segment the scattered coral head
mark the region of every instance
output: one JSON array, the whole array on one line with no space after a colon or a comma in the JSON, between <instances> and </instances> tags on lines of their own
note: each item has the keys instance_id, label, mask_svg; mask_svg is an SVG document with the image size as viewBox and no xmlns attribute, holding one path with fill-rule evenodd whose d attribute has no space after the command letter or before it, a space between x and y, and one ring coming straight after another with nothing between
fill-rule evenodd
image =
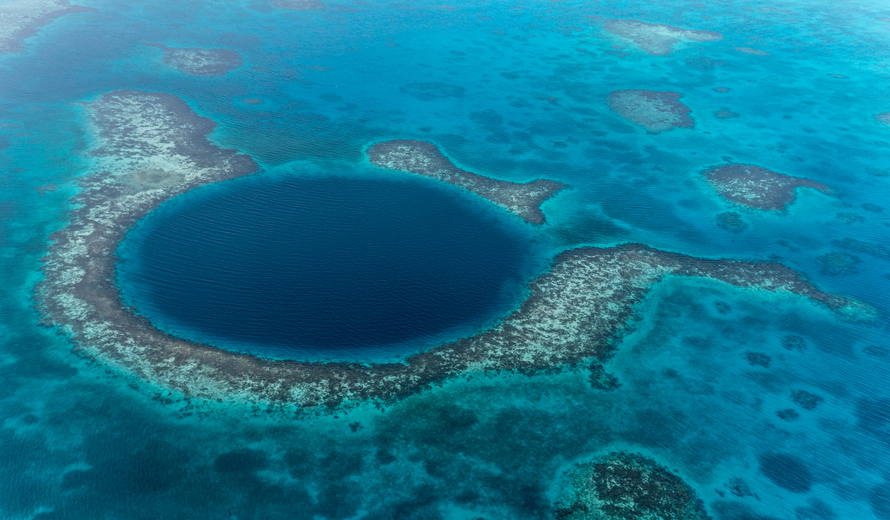
<instances>
[{"instance_id":1,"label":"scattered coral head","mask_svg":"<svg viewBox=\"0 0 890 520\"><path fill-rule=\"evenodd\" d=\"M555 508L554 515L557 519L574 520L631 520L648 519L671 520L706 520L710 518L693 489L677 475L655 461L639 454L624 452L614 452L593 461L578 464L568 472L565 489Z\"/></svg>"},{"instance_id":2,"label":"scattered coral head","mask_svg":"<svg viewBox=\"0 0 890 520\"><path fill-rule=\"evenodd\" d=\"M744 164L731 163L706 169L703 174L712 187L724 198L737 204L755 209L784 211L794 200L796 188L804 187L812 188L830 195L831 189L824 184L804 178L786 175L759 166Z\"/></svg>"},{"instance_id":3,"label":"scattered coral head","mask_svg":"<svg viewBox=\"0 0 890 520\"><path fill-rule=\"evenodd\" d=\"M631 90L614 91L608 95L608 104L611 109L626 119L643 127L650 132L658 133L677 128L693 128L696 124L690 115L691 109L680 101L682 94L675 92L664 92L645 90Z\"/></svg>"},{"instance_id":4,"label":"scattered coral head","mask_svg":"<svg viewBox=\"0 0 890 520\"><path fill-rule=\"evenodd\" d=\"M718 32L687 29L661 24L625 19L611 19L605 21L604 27L607 32L623 40L628 41L641 50L651 55L658 56L664 56L673 53L677 45L699 42L711 42L720 40L724 37Z\"/></svg>"}]
</instances>

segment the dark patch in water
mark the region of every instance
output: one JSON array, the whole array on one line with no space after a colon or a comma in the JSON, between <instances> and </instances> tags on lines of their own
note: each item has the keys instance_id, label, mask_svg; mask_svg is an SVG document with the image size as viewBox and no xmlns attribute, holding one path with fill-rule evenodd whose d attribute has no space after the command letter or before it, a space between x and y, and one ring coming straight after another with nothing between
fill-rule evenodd
<instances>
[{"instance_id":1,"label":"dark patch in water","mask_svg":"<svg viewBox=\"0 0 890 520\"><path fill-rule=\"evenodd\" d=\"M268 466L268 460L266 454L262 451L251 449L241 449L224 453L218 456L214 462L214 468L221 473L252 473L259 470L264 469Z\"/></svg>"},{"instance_id":2,"label":"dark patch in water","mask_svg":"<svg viewBox=\"0 0 890 520\"><path fill-rule=\"evenodd\" d=\"M201 341L203 333L262 355L266 345L274 357L293 355L289 348L315 348L324 352L401 342L467 325L482 326L496 308L506 312L505 289L518 293L525 256L519 237L459 195L419 182L330 179L259 180L205 192L151 216L125 244L119 274L121 286L136 308L161 324L174 322L173 332Z\"/></svg>"},{"instance_id":3,"label":"dark patch in water","mask_svg":"<svg viewBox=\"0 0 890 520\"><path fill-rule=\"evenodd\" d=\"M804 493L810 490L812 483L812 476L806 465L796 457L785 454L765 454L760 456L760 469L762 474L775 484L791 492L798 493Z\"/></svg>"},{"instance_id":4,"label":"dark patch in water","mask_svg":"<svg viewBox=\"0 0 890 520\"><path fill-rule=\"evenodd\" d=\"M869 495L869 503L875 516L882 520L890 520L890 484L885 483L874 487Z\"/></svg>"},{"instance_id":5,"label":"dark patch in water","mask_svg":"<svg viewBox=\"0 0 890 520\"><path fill-rule=\"evenodd\" d=\"M890 398L864 398L857 401L855 412L858 426L869 433L886 442L890 442Z\"/></svg>"}]
</instances>

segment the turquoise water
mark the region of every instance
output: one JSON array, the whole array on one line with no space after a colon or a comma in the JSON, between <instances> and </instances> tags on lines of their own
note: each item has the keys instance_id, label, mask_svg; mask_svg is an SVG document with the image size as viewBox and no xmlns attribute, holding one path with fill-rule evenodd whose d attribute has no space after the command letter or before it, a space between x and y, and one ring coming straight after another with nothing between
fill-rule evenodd
<instances>
[{"instance_id":1,"label":"turquoise water","mask_svg":"<svg viewBox=\"0 0 890 520\"><path fill-rule=\"evenodd\" d=\"M27 40L23 53L0 57L0 263L0 342L0 518L547 518L560 468L600 452L622 448L655 456L688 480L716 519L889 519L890 336L884 318L873 324L851 324L806 302L701 281L673 280L660 285L639 307L640 318L607 367L623 384L611 393L592 389L583 371L534 376L503 374L451 381L379 411L361 408L332 417L292 419L233 403L198 403L78 356L67 337L42 326L31 296L50 233L64 226L70 198L92 163L82 104L105 92L125 88L167 92L184 98L196 112L219 123L211 140L253 156L264 171L329 171L333 165L363 166L362 147L385 138L434 140L465 169L519 182L545 176L573 187L543 205L549 223L528 231L537 251L552 253L576 245L632 241L700 256L782 260L829 292L852 295L887 313L890 264L880 257L841 249L834 242L846 238L888 244L890 133L873 115L890 110L890 10L882 2L764 1L744 2L478 2L332 3L320 11L281 11L250 2L127 3L87 0L97 10L61 17ZM725 161L751 163L826 183L835 195L802 190L787 214L758 213L729 206L704 183L699 171ZM615 51L594 17L629 18L724 33L723 41L688 45L668 57ZM697 127L650 135L611 112L604 99L619 88L681 91ZM245 64L222 77L188 77L164 66L160 50L144 42L180 47L224 47L239 51ZM734 234L717 226L717 214L737 210L748 227ZM852 270L830 269L823 256L840 251L858 257ZM822 398L815 408L805 409L793 399L801 389ZM743 479L753 496L736 496L729 490L732 479ZM767 462L792 460L781 477ZM768 57L737 52L735 47L762 48ZM740 116L724 120L713 114L724 107Z\"/></svg>"}]
</instances>

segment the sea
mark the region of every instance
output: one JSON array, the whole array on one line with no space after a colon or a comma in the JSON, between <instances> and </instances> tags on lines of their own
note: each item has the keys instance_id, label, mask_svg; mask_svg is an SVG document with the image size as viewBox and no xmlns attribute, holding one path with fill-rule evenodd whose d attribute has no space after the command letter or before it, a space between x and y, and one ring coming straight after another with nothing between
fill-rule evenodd
<instances>
[{"instance_id":1,"label":"sea","mask_svg":"<svg viewBox=\"0 0 890 520\"><path fill-rule=\"evenodd\" d=\"M565 468L616 450L638 453L656 460L688 483L716 520L889 520L890 505L890 125L875 116L890 111L890 4L883 0L475 0L281 0L75 0L86 9L57 18L25 39L19 52L0 55L0 508L0 519L552 519ZM192 190L165 203L133 228L120 246L117 282L126 301L161 329L185 338L274 359L392 361L487 328L517 307L557 253L575 247L637 243L699 257L781 262L829 293L849 296L876 308L877 319L857 323L803 298L729 286L717 281L668 277L640 302L607 367L621 385L610 392L590 386L588 371L572 368L533 375L505 372L457 377L388 405L285 416L235 399L199 402L110 367L82 352L67 335L46 323L34 299L52 233L65 227L74 197L95 163L86 105L105 93L125 89L173 94L216 125L208 139L254 158L258 174ZM547 222L534 226L455 186L368 165L366 147L387 138L432 141L461 169L517 183L546 177L569 186L542 205ZM760 211L734 205L714 192L701 171L728 162L752 164L826 184L831 193L802 188L786 211ZM696 125L653 134L612 112L608 93L625 89L680 92ZM652 55L604 31L609 19L628 19L721 33L720 41L678 43L669 55ZM162 49L150 46L234 49L241 65L218 76L190 76L164 63ZM327 295L325 308L305 295Z\"/></svg>"}]
</instances>

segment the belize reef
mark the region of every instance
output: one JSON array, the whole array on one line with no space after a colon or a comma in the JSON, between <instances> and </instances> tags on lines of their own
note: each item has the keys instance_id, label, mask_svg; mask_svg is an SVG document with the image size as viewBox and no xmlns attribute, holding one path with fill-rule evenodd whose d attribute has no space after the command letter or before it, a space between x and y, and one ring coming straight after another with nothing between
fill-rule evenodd
<instances>
[{"instance_id":1,"label":"belize reef","mask_svg":"<svg viewBox=\"0 0 890 520\"><path fill-rule=\"evenodd\" d=\"M881 2L618 2L361 2L349 0L121 1L13 0L0 7L0 274L5 290L0 300L0 518L15 520L157 518L305 519L887 520L890 516L890 391L888 159L890 152L890 10Z\"/></svg>"}]
</instances>

